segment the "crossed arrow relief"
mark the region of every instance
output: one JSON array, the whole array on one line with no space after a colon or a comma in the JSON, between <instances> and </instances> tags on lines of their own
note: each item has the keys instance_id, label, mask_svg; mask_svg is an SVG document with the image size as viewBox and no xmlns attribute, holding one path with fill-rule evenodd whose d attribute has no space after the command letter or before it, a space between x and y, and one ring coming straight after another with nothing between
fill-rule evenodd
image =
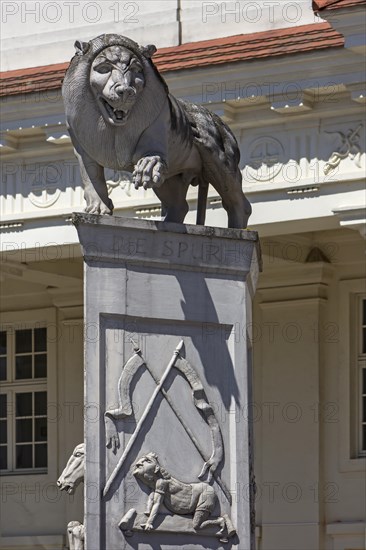
<instances>
[{"instance_id":1,"label":"crossed arrow relief","mask_svg":"<svg viewBox=\"0 0 366 550\"><path fill-rule=\"evenodd\" d=\"M116 453L120 445L118 434L115 427L115 421L128 417L133 415L130 387L134 376L140 368L146 368L155 382L156 386L144 411L137 423L135 430L131 436L116 466L108 479L102 495L107 496L112 485L121 469L149 414L160 391L204 461L203 466L198 478L202 479L207 473L207 481L210 482L214 478L231 505L232 497L225 483L218 474L217 470L224 457L224 445L220 426L206 395L201 381L196 371L190 363L182 357L180 353L184 343L182 339L174 351L173 355L160 380L146 362L138 345L131 339L134 353L124 366L118 384L119 406L114 409L110 409L105 412L106 438L106 445ZM164 388L164 383L173 367L180 371L191 387L193 401L195 406L204 418L210 429L212 447L212 451L209 457L177 408L174 402Z\"/></svg>"}]
</instances>

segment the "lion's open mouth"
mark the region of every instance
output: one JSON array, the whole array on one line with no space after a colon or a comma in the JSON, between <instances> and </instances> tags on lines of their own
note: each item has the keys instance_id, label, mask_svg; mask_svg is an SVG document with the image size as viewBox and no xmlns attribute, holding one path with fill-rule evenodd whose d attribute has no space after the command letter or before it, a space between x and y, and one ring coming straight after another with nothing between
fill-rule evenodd
<instances>
[{"instance_id":1,"label":"lion's open mouth","mask_svg":"<svg viewBox=\"0 0 366 550\"><path fill-rule=\"evenodd\" d=\"M100 100L103 107L107 115L108 121L114 124L120 124L124 123L127 119L129 112L130 111L125 111L121 109L116 109L111 105L103 98L101 96Z\"/></svg>"}]
</instances>

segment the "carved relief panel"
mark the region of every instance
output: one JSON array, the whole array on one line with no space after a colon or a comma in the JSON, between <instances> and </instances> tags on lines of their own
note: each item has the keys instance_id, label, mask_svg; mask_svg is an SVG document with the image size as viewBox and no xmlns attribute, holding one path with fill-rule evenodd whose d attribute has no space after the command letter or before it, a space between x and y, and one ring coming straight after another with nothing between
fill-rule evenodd
<instances>
[{"instance_id":1,"label":"carved relief panel","mask_svg":"<svg viewBox=\"0 0 366 550\"><path fill-rule=\"evenodd\" d=\"M155 532L161 536L182 536L187 543L187 536L213 537L225 544L237 533L231 517L232 497L230 483L230 439L229 420L231 403L235 392L233 367L228 351L231 327L216 327L226 337L217 340L209 350L203 343L197 348L198 341L209 337L190 324L159 322L121 316L103 316L101 339L105 353L106 391L102 392L101 409L105 408L104 419L105 449L105 481L103 496L109 527L107 538L111 547L120 545L123 538L131 539L131 544L146 540L147 530L151 541ZM220 378L225 364L225 381Z\"/></svg>"}]
</instances>

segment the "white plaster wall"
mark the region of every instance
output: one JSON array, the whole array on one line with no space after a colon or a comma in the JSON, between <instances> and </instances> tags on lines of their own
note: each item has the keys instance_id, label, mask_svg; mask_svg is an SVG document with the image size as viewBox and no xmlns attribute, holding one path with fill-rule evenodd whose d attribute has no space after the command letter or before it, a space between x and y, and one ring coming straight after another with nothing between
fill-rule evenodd
<instances>
[{"instance_id":1,"label":"white plaster wall","mask_svg":"<svg viewBox=\"0 0 366 550\"><path fill-rule=\"evenodd\" d=\"M0 486L1 497L0 532L0 547L5 549L34 548L61 548L61 537L66 534L66 525L70 520L83 520L83 486L79 487L74 495L69 495L59 491L56 482L75 446L83 441L83 339L82 308L76 305L82 303L82 293L80 289L79 300L74 298L74 307L53 307L54 315L52 322L46 321L49 328L49 348L55 349L55 354L49 354L48 375L47 379L49 427L48 473L32 475L2 475ZM2 323L16 319L40 321L40 307L50 307L49 294L45 288L41 289L41 285L7 278L1 292L2 311L1 316ZM56 270L69 272L73 269L69 261L57 262ZM69 296L69 302L73 301Z\"/></svg>"},{"instance_id":2,"label":"white plaster wall","mask_svg":"<svg viewBox=\"0 0 366 550\"><path fill-rule=\"evenodd\" d=\"M104 33L125 34L140 43L154 43L160 48L178 43L177 4L175 0L109 1L90 2L85 0L72 2L49 2L44 0L36 2L23 1L1 2L3 35L1 40L2 58L2 71L47 65L69 61L74 53L73 45L76 39L87 40Z\"/></svg>"},{"instance_id":3,"label":"white plaster wall","mask_svg":"<svg viewBox=\"0 0 366 550\"><path fill-rule=\"evenodd\" d=\"M364 459L350 459L352 440L349 436L349 429L357 420L348 412L356 393L356 388L343 382L351 377L353 365L349 351L352 334L349 311L345 305L349 303L349 295L340 303L341 288L347 281L354 291L362 292L365 269L362 259L364 246L362 237L355 231L336 230L283 238L275 235L261 241L264 254L264 270L259 279L253 319L254 349L254 393L255 471L258 488L256 511L257 522L261 527L259 549L264 550L338 550L363 549L362 536L366 508ZM294 252L302 262L313 244L327 252L331 261L316 284L315 272L319 269L316 263L299 264L295 275L296 262L288 261ZM322 525L339 525L339 530L328 536ZM356 535L350 537L353 528Z\"/></svg>"},{"instance_id":4,"label":"white plaster wall","mask_svg":"<svg viewBox=\"0 0 366 550\"><path fill-rule=\"evenodd\" d=\"M76 39L88 40L102 33L125 34L140 43L155 43L158 48L194 41L246 33L251 33L312 23L321 20L314 16L311 6L311 0L282 1L274 0L260 0L255 2L241 1L161 0L104 1L46 1L5 1L1 2L1 26L2 36L1 43L3 71L61 63L69 60L73 54L73 44Z\"/></svg>"},{"instance_id":5,"label":"white plaster wall","mask_svg":"<svg viewBox=\"0 0 366 550\"><path fill-rule=\"evenodd\" d=\"M257 32L308 24L321 21L314 14L311 1L307 0L285 1L268 0L250 1L236 1L230 0L213 1L181 0L182 14L182 42L188 42L241 34L251 34Z\"/></svg>"}]
</instances>

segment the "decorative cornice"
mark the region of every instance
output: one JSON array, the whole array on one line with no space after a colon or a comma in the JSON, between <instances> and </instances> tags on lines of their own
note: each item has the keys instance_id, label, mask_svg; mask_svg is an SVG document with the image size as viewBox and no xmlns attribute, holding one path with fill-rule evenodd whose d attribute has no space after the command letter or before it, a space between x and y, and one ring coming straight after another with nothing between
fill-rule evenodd
<instances>
[{"instance_id":1,"label":"decorative cornice","mask_svg":"<svg viewBox=\"0 0 366 550\"><path fill-rule=\"evenodd\" d=\"M359 205L355 206L347 206L335 208L332 211L333 213L338 219L341 227L345 227L351 229L353 229L359 232L363 238L366 238L366 205Z\"/></svg>"}]
</instances>

